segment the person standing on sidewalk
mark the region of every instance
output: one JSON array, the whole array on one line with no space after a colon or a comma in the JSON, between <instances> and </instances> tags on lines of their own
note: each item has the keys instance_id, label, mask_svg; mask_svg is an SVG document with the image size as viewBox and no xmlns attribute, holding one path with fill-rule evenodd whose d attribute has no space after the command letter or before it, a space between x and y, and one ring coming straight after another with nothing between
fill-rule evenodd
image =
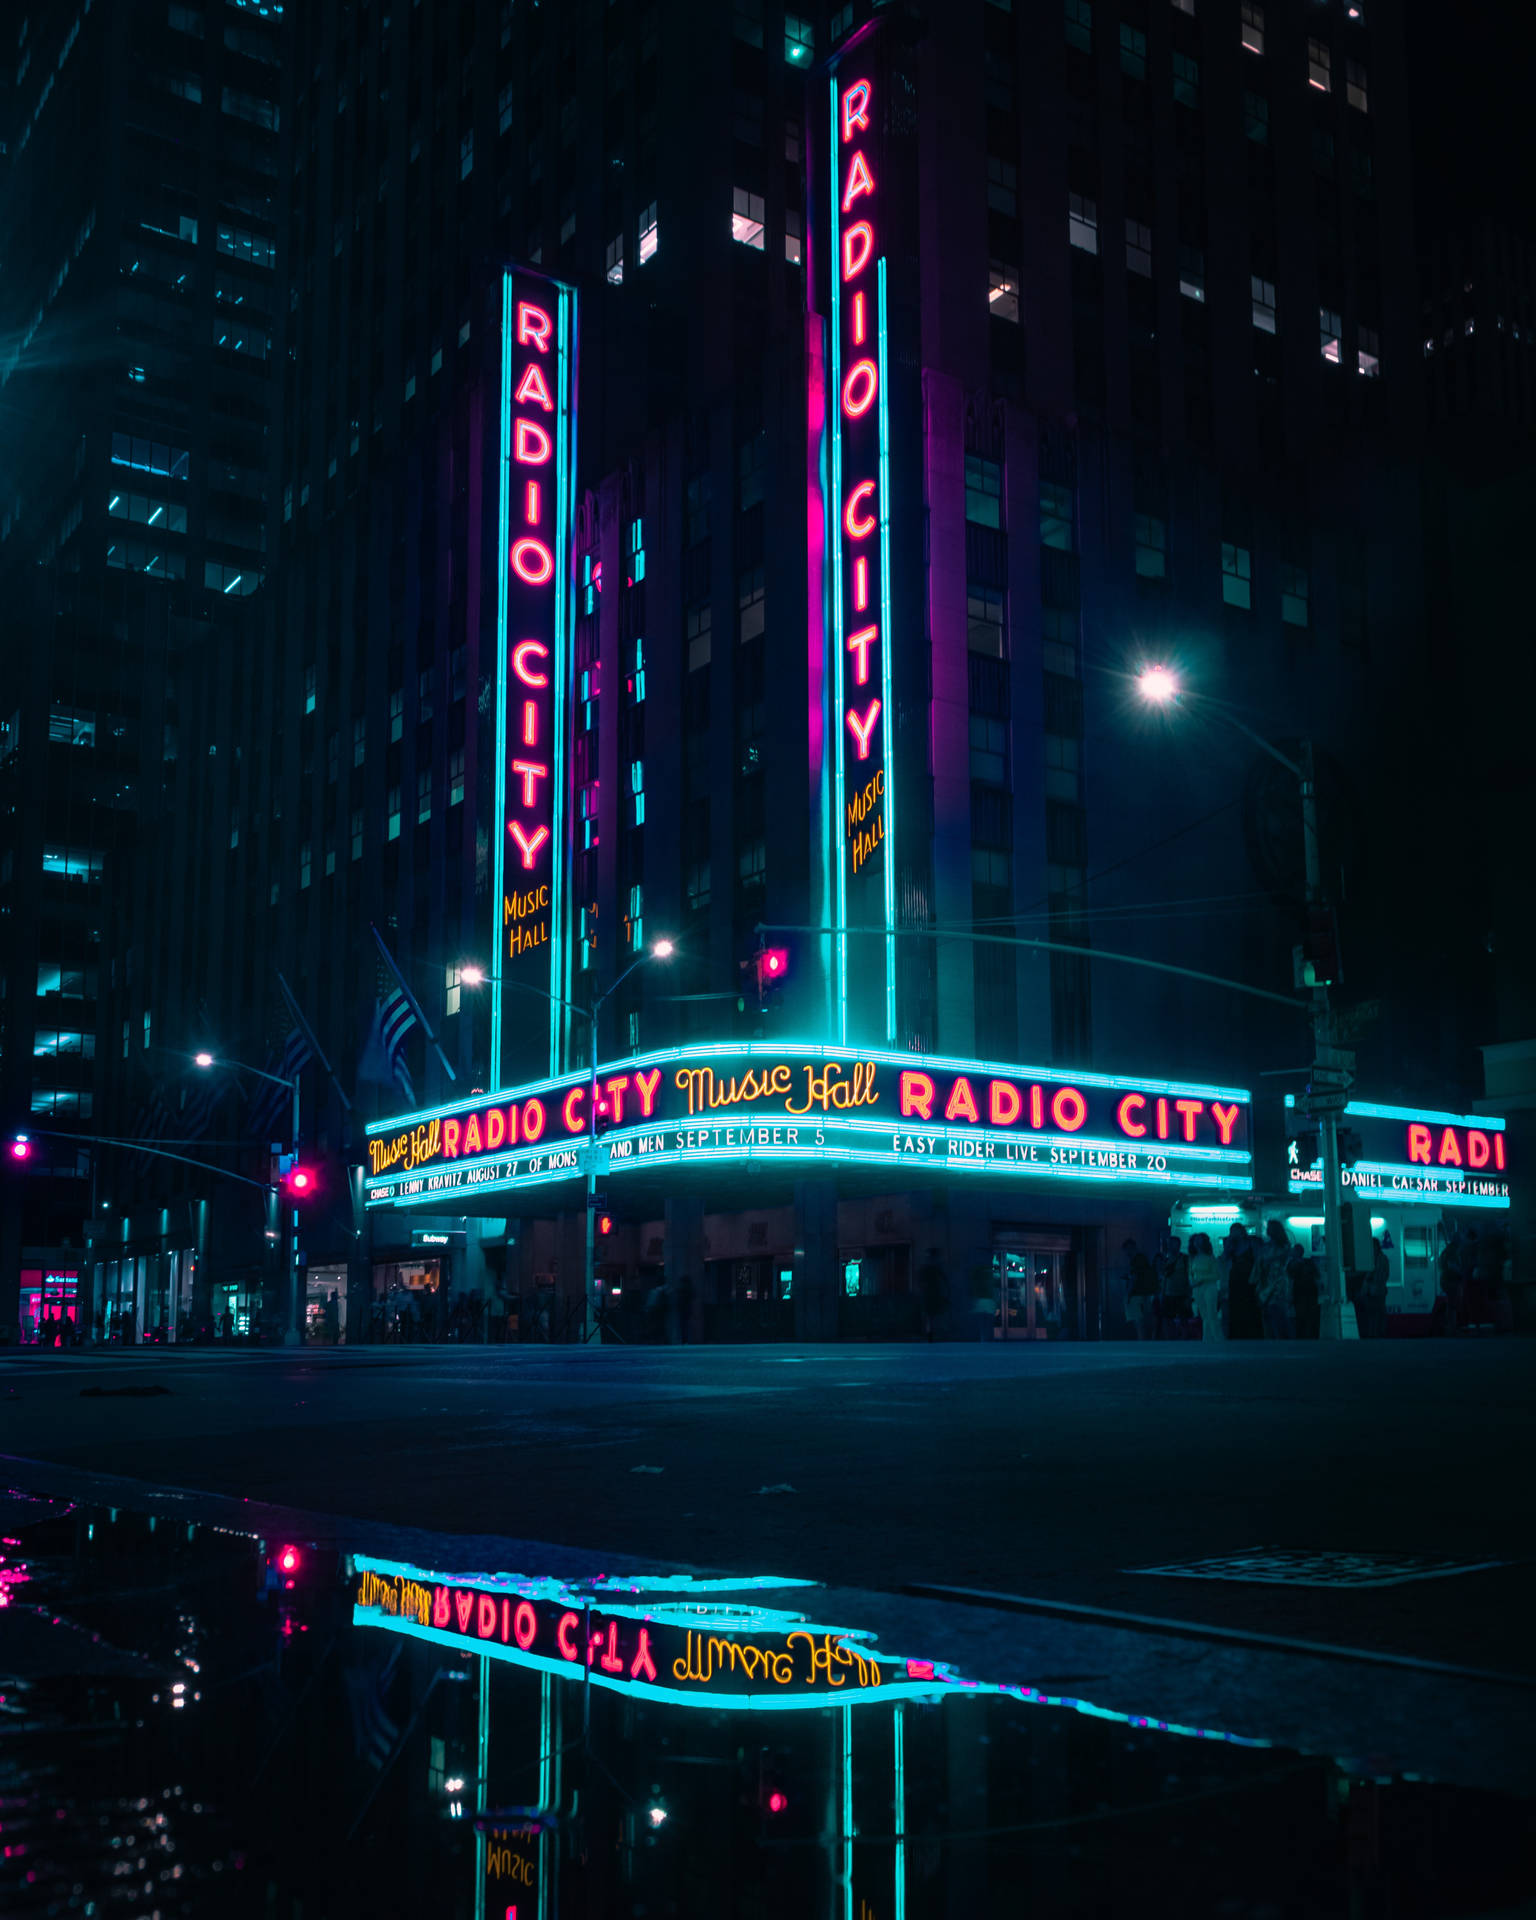
<instances>
[{"instance_id":1,"label":"person standing on sidewalk","mask_svg":"<svg viewBox=\"0 0 1536 1920\"><path fill-rule=\"evenodd\" d=\"M1259 1252L1259 1268L1257 1285L1263 1322L1263 1331L1265 1339L1288 1339L1294 1337L1292 1289L1288 1263L1292 1245L1282 1223L1272 1218L1266 1225L1265 1238Z\"/></svg>"},{"instance_id":2,"label":"person standing on sidewalk","mask_svg":"<svg viewBox=\"0 0 1536 1920\"><path fill-rule=\"evenodd\" d=\"M1132 1237L1123 1242L1122 1251L1126 1257L1126 1316L1138 1341L1155 1339L1157 1278L1151 1262Z\"/></svg>"},{"instance_id":3,"label":"person standing on sidewalk","mask_svg":"<svg viewBox=\"0 0 1536 1920\"><path fill-rule=\"evenodd\" d=\"M1189 1275L1194 1301L1194 1309L1200 1323L1202 1341L1209 1343L1225 1341L1221 1295L1222 1269L1213 1251L1211 1240L1205 1232L1197 1232L1190 1238Z\"/></svg>"}]
</instances>

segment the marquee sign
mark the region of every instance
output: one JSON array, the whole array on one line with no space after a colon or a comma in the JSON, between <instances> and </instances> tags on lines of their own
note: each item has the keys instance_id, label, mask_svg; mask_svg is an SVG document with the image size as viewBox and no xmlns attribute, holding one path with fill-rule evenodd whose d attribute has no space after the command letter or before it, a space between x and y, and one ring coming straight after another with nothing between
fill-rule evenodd
<instances>
[{"instance_id":1,"label":"marquee sign","mask_svg":"<svg viewBox=\"0 0 1536 1920\"><path fill-rule=\"evenodd\" d=\"M840 1039L848 1039L849 928L886 928L880 964L885 999L872 1028L888 1041L896 1035L895 954L894 771L889 750L892 702L891 485L888 380L888 287L882 183L886 170L882 130L886 119L884 68L875 56L880 36L868 32L845 52L831 80L827 180L831 203L821 282L828 294L829 376L825 403L831 475L826 507L831 629L831 703L827 734L833 742L833 865L836 893L836 968Z\"/></svg>"},{"instance_id":2,"label":"marquee sign","mask_svg":"<svg viewBox=\"0 0 1536 1920\"><path fill-rule=\"evenodd\" d=\"M600 1068L597 1083L611 1127L601 1135L610 1174L715 1162L830 1161L859 1165L985 1172L1028 1181L1105 1181L1246 1191L1253 1186L1250 1096L1242 1090L801 1043L752 1042L665 1050ZM371 1125L364 1171L366 1204L428 1205L471 1194L575 1179L586 1171L588 1077L580 1072Z\"/></svg>"},{"instance_id":3,"label":"marquee sign","mask_svg":"<svg viewBox=\"0 0 1536 1920\"><path fill-rule=\"evenodd\" d=\"M1454 1207L1505 1209L1510 1206L1505 1121L1499 1117L1462 1115L1351 1101L1339 1121L1360 1137L1360 1149L1355 1163L1343 1169L1343 1186L1367 1199L1441 1201ZM1288 1182L1291 1193L1318 1192L1322 1185L1322 1165L1300 1166L1297 1139L1288 1142ZM1295 1111L1295 1096L1286 1096L1287 1120L1291 1126L1304 1124Z\"/></svg>"},{"instance_id":4,"label":"marquee sign","mask_svg":"<svg viewBox=\"0 0 1536 1920\"><path fill-rule=\"evenodd\" d=\"M570 537L575 453L576 295L573 287L518 267L503 276L499 519L497 740L493 906L496 965L492 995L492 1071L499 1085L511 1070L527 1072L535 1062L506 1058L503 1047L506 986L524 985L552 995L548 1064L557 1065L555 1004L564 1000L566 832L565 754L573 606Z\"/></svg>"}]
</instances>

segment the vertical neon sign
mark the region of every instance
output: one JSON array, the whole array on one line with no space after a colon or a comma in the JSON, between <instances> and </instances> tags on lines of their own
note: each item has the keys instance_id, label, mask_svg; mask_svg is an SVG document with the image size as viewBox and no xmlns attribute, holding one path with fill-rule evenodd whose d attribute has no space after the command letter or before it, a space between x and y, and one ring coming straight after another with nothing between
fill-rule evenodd
<instances>
[{"instance_id":1,"label":"vertical neon sign","mask_svg":"<svg viewBox=\"0 0 1536 1920\"><path fill-rule=\"evenodd\" d=\"M834 761L837 1039L849 1041L850 929L884 927L883 1004L857 1023L893 1042L896 1036L893 768L887 746L892 705L891 681L890 500L887 261L881 243L881 110L875 66L866 56L830 81L830 379L831 481L828 516L831 580Z\"/></svg>"},{"instance_id":2,"label":"vertical neon sign","mask_svg":"<svg viewBox=\"0 0 1536 1920\"><path fill-rule=\"evenodd\" d=\"M492 998L491 1080L497 1089L523 1071L544 1066L521 1047L509 1061L504 1041L509 1030L526 1035L531 1026L521 1009L505 1020L506 987L525 986L549 995L547 1068L559 1071L566 975L566 737L573 593L570 532L575 458L576 293L573 287L518 268L503 277L497 625L498 682L493 903L496 970Z\"/></svg>"}]
</instances>

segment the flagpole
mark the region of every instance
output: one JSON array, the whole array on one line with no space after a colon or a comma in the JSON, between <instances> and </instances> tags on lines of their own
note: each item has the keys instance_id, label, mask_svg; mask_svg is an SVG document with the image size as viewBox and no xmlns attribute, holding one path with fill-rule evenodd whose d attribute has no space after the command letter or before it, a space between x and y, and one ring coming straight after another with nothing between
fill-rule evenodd
<instances>
[{"instance_id":1,"label":"flagpole","mask_svg":"<svg viewBox=\"0 0 1536 1920\"><path fill-rule=\"evenodd\" d=\"M344 1090L282 973L278 970L277 977L282 991L290 1010L334 1086L344 1110L350 1114L351 1102Z\"/></svg>"},{"instance_id":2,"label":"flagpole","mask_svg":"<svg viewBox=\"0 0 1536 1920\"><path fill-rule=\"evenodd\" d=\"M404 994L426 1037L435 1050L450 1081L456 1081L456 1075L425 1014L401 970L374 923L370 922L370 929L385 961Z\"/></svg>"}]
</instances>

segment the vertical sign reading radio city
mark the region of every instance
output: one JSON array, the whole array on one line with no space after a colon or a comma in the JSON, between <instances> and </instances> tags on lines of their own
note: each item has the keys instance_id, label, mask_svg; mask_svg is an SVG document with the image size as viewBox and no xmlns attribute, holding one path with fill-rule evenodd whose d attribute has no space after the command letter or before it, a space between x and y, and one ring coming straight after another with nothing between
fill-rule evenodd
<instances>
[{"instance_id":1,"label":"vertical sign reading radio city","mask_svg":"<svg viewBox=\"0 0 1536 1920\"><path fill-rule=\"evenodd\" d=\"M893 816L894 769L888 747L891 716L891 605L887 265L881 231L882 124L881 73L866 42L862 57L847 58L830 82L830 389L827 408L831 447L828 523L831 576L834 807L834 844L839 1040L848 1041L849 929L884 928L882 1017L874 1023L888 1040L895 1037L895 882Z\"/></svg>"},{"instance_id":2,"label":"vertical sign reading radio city","mask_svg":"<svg viewBox=\"0 0 1536 1920\"><path fill-rule=\"evenodd\" d=\"M526 1072L532 1060L504 1058L504 1034L529 1031L526 1008L504 1026L507 984L530 986L550 994L548 1070L559 1066L559 1007L564 1001L566 835L565 758L572 609L571 521L575 447L576 295L572 286L517 268L503 279L502 330L498 623L499 688L495 812L498 828L493 891L497 964L492 996L492 1063L498 1086L519 1066Z\"/></svg>"}]
</instances>

